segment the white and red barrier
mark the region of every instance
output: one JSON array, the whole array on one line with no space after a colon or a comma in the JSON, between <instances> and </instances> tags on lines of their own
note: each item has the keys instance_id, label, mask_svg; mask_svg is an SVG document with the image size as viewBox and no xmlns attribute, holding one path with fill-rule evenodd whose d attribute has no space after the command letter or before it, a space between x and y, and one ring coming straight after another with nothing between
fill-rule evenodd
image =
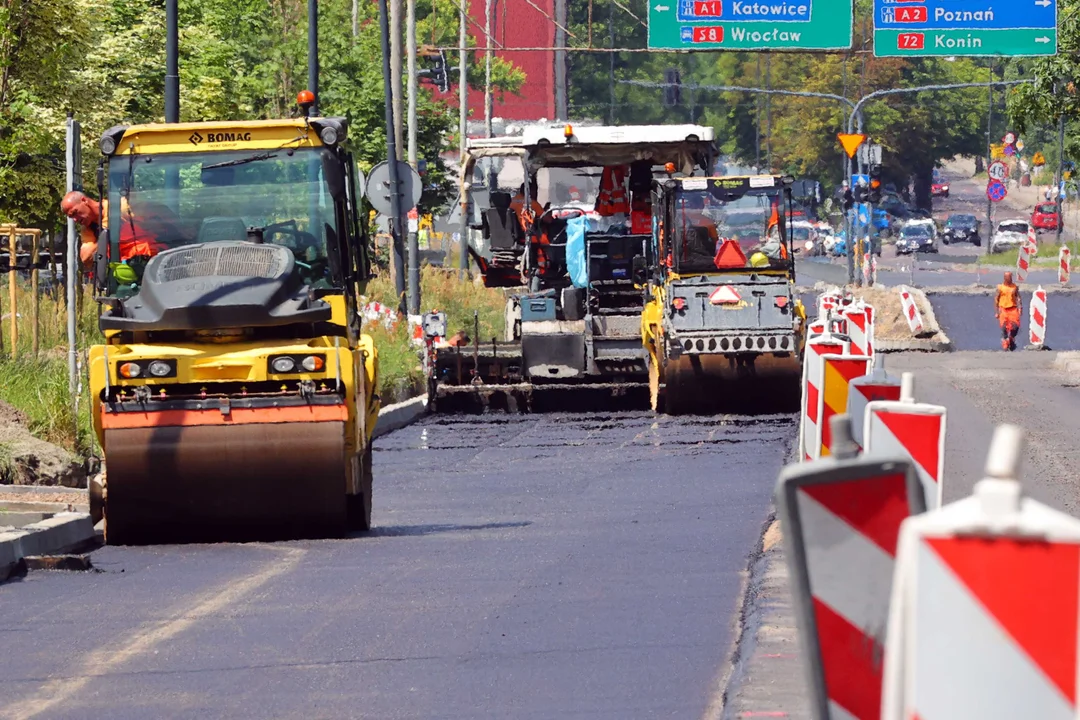
<instances>
[{"instance_id":1,"label":"white and red barrier","mask_svg":"<svg viewBox=\"0 0 1080 720\"><path fill-rule=\"evenodd\" d=\"M853 439L861 451L865 446L864 436L866 412L868 403L878 401L899 401L901 396L901 383L899 379L889 374L875 360L873 372L868 375L854 379L849 385L847 412L851 419Z\"/></svg>"},{"instance_id":2,"label":"white and red barrier","mask_svg":"<svg viewBox=\"0 0 1080 720\"><path fill-rule=\"evenodd\" d=\"M1027 274L1029 270L1032 256L1029 244L1026 243L1019 248L1016 272L1016 282L1021 283L1026 281Z\"/></svg>"},{"instance_id":3,"label":"white and red barrier","mask_svg":"<svg viewBox=\"0 0 1080 720\"><path fill-rule=\"evenodd\" d=\"M854 341L851 342L852 355L822 355L823 369L821 391L818 395L818 437L819 457L829 456L832 444L830 419L847 411L850 384L855 380L867 375L873 365L870 356L854 354Z\"/></svg>"},{"instance_id":4,"label":"white and red barrier","mask_svg":"<svg viewBox=\"0 0 1080 720\"><path fill-rule=\"evenodd\" d=\"M1040 348L1045 344L1047 309L1047 293L1040 285L1033 294L1030 306L1029 329L1030 345Z\"/></svg>"},{"instance_id":5,"label":"white and red barrier","mask_svg":"<svg viewBox=\"0 0 1080 720\"><path fill-rule=\"evenodd\" d=\"M865 355L872 358L874 354L873 346L874 310L872 306L859 301L842 308L842 314L846 322L846 334L850 337L852 354Z\"/></svg>"},{"instance_id":6,"label":"white and red barrier","mask_svg":"<svg viewBox=\"0 0 1080 720\"><path fill-rule=\"evenodd\" d=\"M1024 718L1047 720L1075 720L1080 714L1078 677L1080 594L1080 521L1023 496L1016 474L1022 450L1022 430L1004 425L995 431L984 479L976 484L974 495L933 512L903 520L896 559L885 651L883 698L881 720Z\"/></svg>"},{"instance_id":7,"label":"white and red barrier","mask_svg":"<svg viewBox=\"0 0 1080 720\"><path fill-rule=\"evenodd\" d=\"M400 320L400 314L394 309L374 301L369 301L363 303L360 307L359 312L363 320L380 323L384 325L387 329L393 329Z\"/></svg>"},{"instance_id":8,"label":"white and red barrier","mask_svg":"<svg viewBox=\"0 0 1080 720\"><path fill-rule=\"evenodd\" d=\"M878 718L880 711L890 589L900 525L907 516L925 511L921 486L909 462L904 457L884 458L859 457L850 442L850 424L845 416L834 418L832 458L787 467L780 475L776 495L799 626L801 651L810 669L811 716L819 719Z\"/></svg>"},{"instance_id":9,"label":"white and red barrier","mask_svg":"<svg viewBox=\"0 0 1080 720\"><path fill-rule=\"evenodd\" d=\"M1071 273L1071 252L1068 246L1062 245L1059 251L1059 257L1058 282L1063 285L1069 284Z\"/></svg>"},{"instance_id":10,"label":"white and red barrier","mask_svg":"<svg viewBox=\"0 0 1080 720\"><path fill-rule=\"evenodd\" d=\"M912 333L918 333L923 331L923 325L921 315L911 291L907 286L903 285L898 288L901 299L902 311L908 323L910 329Z\"/></svg>"},{"instance_id":11,"label":"white and red barrier","mask_svg":"<svg viewBox=\"0 0 1080 720\"><path fill-rule=\"evenodd\" d=\"M946 408L938 405L916 403L914 397L914 374L905 372L902 377L901 397L899 401L874 401L867 404L864 428L865 452L869 454L904 455L911 459L923 484L928 507L933 509L941 506L943 494L946 422Z\"/></svg>"},{"instance_id":12,"label":"white and red barrier","mask_svg":"<svg viewBox=\"0 0 1080 720\"><path fill-rule=\"evenodd\" d=\"M1029 258L1032 260L1036 258L1038 254L1038 250L1037 233L1034 227L1029 225L1029 228L1027 236L1027 245L1029 249Z\"/></svg>"},{"instance_id":13,"label":"white and red barrier","mask_svg":"<svg viewBox=\"0 0 1080 720\"><path fill-rule=\"evenodd\" d=\"M807 340L804 354L802 388L802 407L800 421L800 432L799 455L800 460L816 459L820 453L820 431L819 427L821 400L820 395L822 387L825 355L849 355L850 341L847 336L824 332L816 337Z\"/></svg>"}]
</instances>

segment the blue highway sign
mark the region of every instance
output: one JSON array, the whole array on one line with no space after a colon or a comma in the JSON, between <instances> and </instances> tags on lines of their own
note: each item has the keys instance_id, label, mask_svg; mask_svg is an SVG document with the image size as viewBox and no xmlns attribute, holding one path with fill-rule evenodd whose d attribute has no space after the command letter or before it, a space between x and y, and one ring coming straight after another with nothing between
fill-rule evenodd
<instances>
[{"instance_id":1,"label":"blue highway sign","mask_svg":"<svg viewBox=\"0 0 1080 720\"><path fill-rule=\"evenodd\" d=\"M910 0L903 2L876 0L875 19L875 28L912 29L1017 29L1021 28L1054 30L1057 26L1057 0L1008 0L1004 2L993 2L989 0Z\"/></svg>"}]
</instances>

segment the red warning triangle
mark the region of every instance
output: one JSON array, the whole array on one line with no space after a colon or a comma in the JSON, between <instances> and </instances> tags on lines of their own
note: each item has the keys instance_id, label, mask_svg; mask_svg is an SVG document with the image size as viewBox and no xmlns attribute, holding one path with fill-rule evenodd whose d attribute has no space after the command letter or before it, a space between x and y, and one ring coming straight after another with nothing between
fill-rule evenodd
<instances>
[{"instance_id":1,"label":"red warning triangle","mask_svg":"<svg viewBox=\"0 0 1080 720\"><path fill-rule=\"evenodd\" d=\"M711 295L709 299L711 304L717 305L722 304L736 304L742 301L741 296L734 287L727 285L718 287Z\"/></svg>"},{"instance_id":2,"label":"red warning triangle","mask_svg":"<svg viewBox=\"0 0 1080 720\"><path fill-rule=\"evenodd\" d=\"M880 716L884 647L826 604L815 597L813 601L825 683L828 698L839 705L854 718L874 718Z\"/></svg>"},{"instance_id":3,"label":"red warning triangle","mask_svg":"<svg viewBox=\"0 0 1080 720\"><path fill-rule=\"evenodd\" d=\"M901 412L878 412L877 415L886 427L906 449L916 463L938 483L941 479L937 476L939 467L941 420L941 415L919 415Z\"/></svg>"},{"instance_id":4,"label":"red warning triangle","mask_svg":"<svg viewBox=\"0 0 1080 720\"><path fill-rule=\"evenodd\" d=\"M910 513L905 475L898 473L892 475L872 477L842 482L802 486L801 490L874 543L891 556L895 557L900 524Z\"/></svg>"},{"instance_id":5,"label":"red warning triangle","mask_svg":"<svg viewBox=\"0 0 1080 720\"><path fill-rule=\"evenodd\" d=\"M926 538L925 541L1032 660L1072 703L1076 704L1078 604L1080 593L1080 545L995 538L968 538Z\"/></svg>"},{"instance_id":6,"label":"red warning triangle","mask_svg":"<svg viewBox=\"0 0 1080 720\"><path fill-rule=\"evenodd\" d=\"M742 268L746 267L747 259L740 246L736 240L728 238L723 240L714 257L714 264L719 269L738 268Z\"/></svg>"}]
</instances>

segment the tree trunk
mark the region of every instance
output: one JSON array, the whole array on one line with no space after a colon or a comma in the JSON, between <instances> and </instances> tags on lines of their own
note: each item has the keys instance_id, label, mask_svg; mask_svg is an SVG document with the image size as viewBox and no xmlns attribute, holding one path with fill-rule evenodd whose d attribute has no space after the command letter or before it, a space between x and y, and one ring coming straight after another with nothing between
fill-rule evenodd
<instances>
[{"instance_id":1,"label":"tree trunk","mask_svg":"<svg viewBox=\"0 0 1080 720\"><path fill-rule=\"evenodd\" d=\"M984 158L980 155L975 156L975 174L977 175L985 170Z\"/></svg>"},{"instance_id":2,"label":"tree trunk","mask_svg":"<svg viewBox=\"0 0 1080 720\"><path fill-rule=\"evenodd\" d=\"M932 211L932 206L931 187L933 180L933 166L928 166L917 171L914 177L914 190L916 207L927 210Z\"/></svg>"}]
</instances>

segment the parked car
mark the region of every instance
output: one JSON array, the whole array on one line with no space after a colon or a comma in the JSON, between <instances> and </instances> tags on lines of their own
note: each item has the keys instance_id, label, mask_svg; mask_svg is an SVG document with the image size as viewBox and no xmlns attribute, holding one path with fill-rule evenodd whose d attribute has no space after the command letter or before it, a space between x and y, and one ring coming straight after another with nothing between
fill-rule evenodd
<instances>
[{"instance_id":1,"label":"parked car","mask_svg":"<svg viewBox=\"0 0 1080 720\"><path fill-rule=\"evenodd\" d=\"M928 224L923 221L911 221L901 229L900 234L896 242L896 248L897 254L908 254L920 252L927 253L938 253L934 229L932 229L932 223Z\"/></svg>"},{"instance_id":2,"label":"parked car","mask_svg":"<svg viewBox=\"0 0 1080 720\"><path fill-rule=\"evenodd\" d=\"M1031 225L1035 228L1037 232L1048 231L1055 231L1063 226L1062 220L1057 211L1057 207L1056 203L1051 202L1047 203L1041 203L1035 206L1030 219Z\"/></svg>"},{"instance_id":3,"label":"parked car","mask_svg":"<svg viewBox=\"0 0 1080 720\"><path fill-rule=\"evenodd\" d=\"M991 239L989 249L991 253L1001 252L1014 247L1019 247L1027 242L1031 226L1025 219L1009 219L999 222L996 230Z\"/></svg>"},{"instance_id":4,"label":"parked car","mask_svg":"<svg viewBox=\"0 0 1080 720\"><path fill-rule=\"evenodd\" d=\"M947 219L942 234L942 243L947 244L955 242L970 242L977 246L981 246L980 221L972 214L952 214Z\"/></svg>"},{"instance_id":5,"label":"parked car","mask_svg":"<svg viewBox=\"0 0 1080 720\"><path fill-rule=\"evenodd\" d=\"M937 225L932 217L922 218L924 217L914 217L906 222L904 226L905 228L912 227L925 227L935 241L938 239L939 233Z\"/></svg>"}]
</instances>

